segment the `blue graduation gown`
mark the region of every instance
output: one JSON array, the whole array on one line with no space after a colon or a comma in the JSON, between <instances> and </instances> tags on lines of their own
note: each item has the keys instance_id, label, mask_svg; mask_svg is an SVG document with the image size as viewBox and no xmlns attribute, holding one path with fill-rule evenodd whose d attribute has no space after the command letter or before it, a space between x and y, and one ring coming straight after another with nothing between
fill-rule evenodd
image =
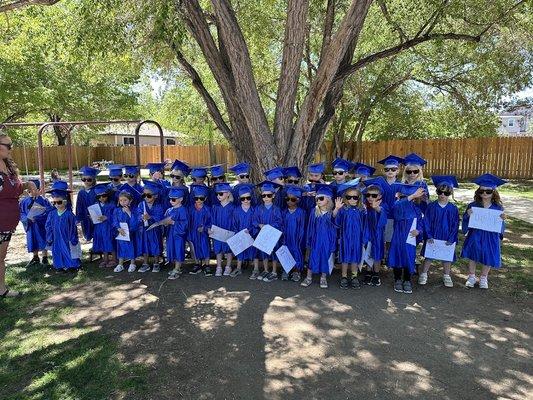
<instances>
[{"instance_id":1,"label":"blue graduation gown","mask_svg":"<svg viewBox=\"0 0 533 400\"><path fill-rule=\"evenodd\" d=\"M282 231L283 222L281 209L275 205L273 205L267 209L263 203L255 208L252 221L253 229L252 236L256 237L261 229L260 224L265 225L270 225L278 230ZM269 255L257 249L256 256L260 259L266 259L270 260L274 259L274 255L275 251L279 248L279 242L273 249L272 255Z\"/></svg>"},{"instance_id":2,"label":"blue graduation gown","mask_svg":"<svg viewBox=\"0 0 533 400\"><path fill-rule=\"evenodd\" d=\"M458 238L459 220L459 212L456 204L448 203L445 207L441 207L437 201L434 201L428 204L423 220L424 224L424 236L425 240L421 251L421 255L424 256L427 239L432 239L443 240L452 243L457 243Z\"/></svg>"},{"instance_id":3,"label":"blue graduation gown","mask_svg":"<svg viewBox=\"0 0 533 400\"><path fill-rule=\"evenodd\" d=\"M61 269L65 268L72 269L78 269L81 261L77 258L72 260L70 245L77 245L79 241L77 233L76 218L71 210L67 209L60 215L57 210L52 210L48 215L46 222L46 238L47 244L51 246L53 259L53 265L55 269Z\"/></svg>"},{"instance_id":4,"label":"blue graduation gown","mask_svg":"<svg viewBox=\"0 0 533 400\"><path fill-rule=\"evenodd\" d=\"M168 226L166 247L167 259L170 262L183 262L185 259L185 246L188 230L188 216L185 206L178 207L173 207L166 210L164 218L171 217L175 224Z\"/></svg>"},{"instance_id":5,"label":"blue graduation gown","mask_svg":"<svg viewBox=\"0 0 533 400\"><path fill-rule=\"evenodd\" d=\"M387 205L382 203L380 213L376 212L374 209L369 207L367 210L366 221L368 240L371 244L371 248L370 253L372 258L377 261L384 259L385 248L384 244L385 244L384 234L387 221L387 217L389 213Z\"/></svg>"},{"instance_id":6,"label":"blue graduation gown","mask_svg":"<svg viewBox=\"0 0 533 400\"><path fill-rule=\"evenodd\" d=\"M92 251L95 253L111 252L115 251L115 232L113 228L113 213L116 207L112 202L108 202L106 203L98 203L103 216L107 216L106 220L98 224L94 224L93 243Z\"/></svg>"},{"instance_id":7,"label":"blue graduation gown","mask_svg":"<svg viewBox=\"0 0 533 400\"><path fill-rule=\"evenodd\" d=\"M54 210L54 208L47 199L42 196L38 196L35 198L31 197L27 197L22 200L19 205L20 213L20 220L22 223L26 234L27 252L41 251L45 249L47 244L46 241L46 221L49 213ZM34 221L29 220L27 217L29 211L34 203L45 207L44 213L34 218Z\"/></svg>"},{"instance_id":8,"label":"blue graduation gown","mask_svg":"<svg viewBox=\"0 0 533 400\"><path fill-rule=\"evenodd\" d=\"M460 256L498 270L501 266L501 242L505 228L505 221L502 225L501 233L485 231L473 228L468 228L469 216L465 211L462 221L462 231L466 236ZM496 204L492 203L488 209L501 210L503 214L503 208ZM482 204L472 202L468 205L467 210L473 207L483 207Z\"/></svg>"},{"instance_id":9,"label":"blue graduation gown","mask_svg":"<svg viewBox=\"0 0 533 400\"><path fill-rule=\"evenodd\" d=\"M77 222L79 222L81 226L84 238L88 241L92 240L93 236L93 231L94 227L87 208L92 205L96 203L96 196L93 188L88 190L84 189L80 190L77 196L76 205L76 216Z\"/></svg>"},{"instance_id":10,"label":"blue graduation gown","mask_svg":"<svg viewBox=\"0 0 533 400\"><path fill-rule=\"evenodd\" d=\"M140 193L138 194L132 195L132 200L130 204L130 210L134 210L136 209L138 205L142 200L143 187L138 183L131 185L128 183L124 183L120 188L119 193L123 190L126 185L127 185L133 188Z\"/></svg>"},{"instance_id":11,"label":"blue graduation gown","mask_svg":"<svg viewBox=\"0 0 533 400\"><path fill-rule=\"evenodd\" d=\"M210 255L210 247L208 230L211 226L211 210L209 206L205 205L198 209L193 205L189 207L189 226L188 237L193 246L194 254L197 260L202 260L209 259ZM203 227L203 232L198 232L198 228Z\"/></svg>"},{"instance_id":12,"label":"blue graduation gown","mask_svg":"<svg viewBox=\"0 0 533 400\"><path fill-rule=\"evenodd\" d=\"M340 232L339 255L339 259L341 263L360 263L362 258L362 249L363 245L366 245L367 239L365 224L365 210L361 210L355 207L347 207L345 206L339 210L335 218L335 223L339 228Z\"/></svg>"},{"instance_id":13,"label":"blue graduation gown","mask_svg":"<svg viewBox=\"0 0 533 400\"><path fill-rule=\"evenodd\" d=\"M413 184L416 184L425 189L426 193L426 195L424 196L419 200L415 202L414 203L417 208L423 213L421 214L425 214L427 207L428 203L428 199L427 197L429 193L429 190L427 185L425 181L418 181ZM408 182L403 182L406 183Z\"/></svg>"},{"instance_id":14,"label":"blue graduation gown","mask_svg":"<svg viewBox=\"0 0 533 400\"><path fill-rule=\"evenodd\" d=\"M212 206L211 210L212 212L212 224L224 229L232 231L233 225L233 217L234 207L233 203L227 203L224 207L220 204ZM217 240L213 240L213 246L215 254L221 254L232 253L229 247L226 243Z\"/></svg>"},{"instance_id":15,"label":"blue graduation gown","mask_svg":"<svg viewBox=\"0 0 533 400\"><path fill-rule=\"evenodd\" d=\"M299 203L300 207L304 209L306 211L307 217L308 218L311 212L314 212L316 205L316 200L315 196L302 196ZM306 192L312 192L316 191L315 186L317 185L313 183L310 183L303 186L303 187Z\"/></svg>"},{"instance_id":16,"label":"blue graduation gown","mask_svg":"<svg viewBox=\"0 0 533 400\"><path fill-rule=\"evenodd\" d=\"M329 261L330 257L336 250L337 237L336 233L337 229L331 211L318 216L313 211L309 216L307 228L307 237L306 246L310 249L309 256L309 266L313 273L324 273L329 274Z\"/></svg>"},{"instance_id":17,"label":"blue graduation gown","mask_svg":"<svg viewBox=\"0 0 533 400\"><path fill-rule=\"evenodd\" d=\"M232 190L232 194L234 198L234 205L237 207L241 205L239 194L239 188L243 186L243 185L247 185L249 184L238 183L233 186ZM252 199L251 202L251 206L255 207L258 203L258 197L256 191L257 190L252 189L251 191L251 195Z\"/></svg>"},{"instance_id":18,"label":"blue graduation gown","mask_svg":"<svg viewBox=\"0 0 533 400\"><path fill-rule=\"evenodd\" d=\"M121 207L116 207L113 213L113 222L112 224L115 237L118 236L118 230L120 227L120 223L128 223L130 241L116 240L116 245L117 257L127 260L131 260L135 258L136 253L135 248L136 238L136 234L139 224L139 219L136 208L130 208L130 215L124 211Z\"/></svg>"},{"instance_id":19,"label":"blue graduation gown","mask_svg":"<svg viewBox=\"0 0 533 400\"><path fill-rule=\"evenodd\" d=\"M137 257L146 254L149 256L159 256L162 252L162 242L163 230L161 226L159 226L148 231L145 230L151 225L163 219L164 211L161 205L162 204L154 203L150 207L144 199L138 206L137 211L138 221L139 225L138 232L136 236L136 245ZM147 227L144 223L143 216L146 209L146 214L149 214L150 218L147 222Z\"/></svg>"},{"instance_id":20,"label":"blue graduation gown","mask_svg":"<svg viewBox=\"0 0 533 400\"><path fill-rule=\"evenodd\" d=\"M406 243L414 218L417 218L416 229L420 232L419 236L423 235L423 227L422 214L419 208L411 201L406 198L397 201L394 206L393 211L394 224L393 233L388 258L387 266L390 268L408 268L412 274L415 270L416 246Z\"/></svg>"},{"instance_id":21,"label":"blue graduation gown","mask_svg":"<svg viewBox=\"0 0 533 400\"><path fill-rule=\"evenodd\" d=\"M120 183L117 185L116 185L112 182L108 185L111 190L111 193L109 199L112 204L116 206L118 204L118 200L121 186L123 185Z\"/></svg>"},{"instance_id":22,"label":"blue graduation gown","mask_svg":"<svg viewBox=\"0 0 533 400\"><path fill-rule=\"evenodd\" d=\"M286 245L296 262L295 268L300 271L303 270L305 253L305 239L307 216L307 212L302 208L298 207L292 211L288 209L283 211L282 215L283 223L282 235L283 244Z\"/></svg>"},{"instance_id":23,"label":"blue graduation gown","mask_svg":"<svg viewBox=\"0 0 533 400\"><path fill-rule=\"evenodd\" d=\"M282 210L286 209L287 207L285 199L286 195L286 188L287 187L283 186L276 191L274 199L273 204Z\"/></svg>"},{"instance_id":24,"label":"blue graduation gown","mask_svg":"<svg viewBox=\"0 0 533 400\"><path fill-rule=\"evenodd\" d=\"M253 226L253 221L254 207L250 207L246 212L241 205L235 207L233 215L233 226L232 230L236 233L242 230L247 229L251 235L254 231ZM252 246L236 256L236 258L241 261L246 261L253 260L255 257L256 249Z\"/></svg>"},{"instance_id":25,"label":"blue graduation gown","mask_svg":"<svg viewBox=\"0 0 533 400\"><path fill-rule=\"evenodd\" d=\"M384 203L387 207L388 219L393 219L393 208L396 201L395 192L392 188L392 185L395 183L391 184L390 185L387 181L385 186L384 184L383 187L383 200L382 204ZM395 181L398 182L400 181Z\"/></svg>"},{"instance_id":26,"label":"blue graduation gown","mask_svg":"<svg viewBox=\"0 0 533 400\"><path fill-rule=\"evenodd\" d=\"M208 198L208 205L212 206L219 205L220 205L220 201L219 201L215 191L214 187L209 187L208 195L207 200Z\"/></svg>"}]
</instances>

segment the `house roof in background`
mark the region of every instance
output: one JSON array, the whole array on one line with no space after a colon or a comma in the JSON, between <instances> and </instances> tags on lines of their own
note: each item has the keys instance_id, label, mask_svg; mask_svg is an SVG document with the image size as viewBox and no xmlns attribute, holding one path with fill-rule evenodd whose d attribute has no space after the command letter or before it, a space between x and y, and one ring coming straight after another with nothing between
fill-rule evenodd
<instances>
[{"instance_id":1,"label":"house roof in background","mask_svg":"<svg viewBox=\"0 0 533 400\"><path fill-rule=\"evenodd\" d=\"M109 126L104 129L100 134L105 135L128 136L135 136L135 126L131 125L132 126L127 125L125 126ZM142 127L140 131L139 136L144 137L159 137L159 132L156 126L147 124ZM165 129L163 127L163 134L165 138L174 138L178 140L186 138L186 135L182 133Z\"/></svg>"}]
</instances>

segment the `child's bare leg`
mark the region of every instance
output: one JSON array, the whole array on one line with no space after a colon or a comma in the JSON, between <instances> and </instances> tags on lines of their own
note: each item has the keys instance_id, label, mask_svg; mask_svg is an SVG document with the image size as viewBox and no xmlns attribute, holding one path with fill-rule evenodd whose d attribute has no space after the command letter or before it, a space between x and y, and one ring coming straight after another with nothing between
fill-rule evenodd
<instances>
[{"instance_id":1,"label":"child's bare leg","mask_svg":"<svg viewBox=\"0 0 533 400\"><path fill-rule=\"evenodd\" d=\"M351 269L352 277L356 277L358 274L358 264L356 263L351 263Z\"/></svg>"},{"instance_id":2,"label":"child's bare leg","mask_svg":"<svg viewBox=\"0 0 533 400\"><path fill-rule=\"evenodd\" d=\"M443 267L444 275L450 275L451 269L451 262L443 262Z\"/></svg>"},{"instance_id":3,"label":"child's bare leg","mask_svg":"<svg viewBox=\"0 0 533 400\"><path fill-rule=\"evenodd\" d=\"M231 265L233 258L233 254L231 253L226 253L226 267L231 267Z\"/></svg>"},{"instance_id":4,"label":"child's bare leg","mask_svg":"<svg viewBox=\"0 0 533 400\"><path fill-rule=\"evenodd\" d=\"M469 260L469 266L468 264L469 273L470 275L475 276L476 270L476 262L471 260Z\"/></svg>"},{"instance_id":5,"label":"child's bare leg","mask_svg":"<svg viewBox=\"0 0 533 400\"><path fill-rule=\"evenodd\" d=\"M375 260L373 266L373 270L375 274L379 274L381 269L381 260Z\"/></svg>"},{"instance_id":6,"label":"child's bare leg","mask_svg":"<svg viewBox=\"0 0 533 400\"><path fill-rule=\"evenodd\" d=\"M431 260L427 259L425 259L423 265L423 273L428 273L429 269L431 265Z\"/></svg>"},{"instance_id":7,"label":"child's bare leg","mask_svg":"<svg viewBox=\"0 0 533 400\"><path fill-rule=\"evenodd\" d=\"M272 272L276 274L277 274L277 270L278 264L276 260L273 260L272 263Z\"/></svg>"},{"instance_id":8,"label":"child's bare leg","mask_svg":"<svg viewBox=\"0 0 533 400\"><path fill-rule=\"evenodd\" d=\"M147 254L143 254L143 264L148 264L149 258Z\"/></svg>"},{"instance_id":9,"label":"child's bare leg","mask_svg":"<svg viewBox=\"0 0 533 400\"><path fill-rule=\"evenodd\" d=\"M177 261L175 261L174 270L176 272L180 271L181 269L181 262Z\"/></svg>"},{"instance_id":10,"label":"child's bare leg","mask_svg":"<svg viewBox=\"0 0 533 400\"><path fill-rule=\"evenodd\" d=\"M265 272L268 272L268 258L264 258L266 259L263 259L263 268Z\"/></svg>"},{"instance_id":11,"label":"child's bare leg","mask_svg":"<svg viewBox=\"0 0 533 400\"><path fill-rule=\"evenodd\" d=\"M490 267L483 265L482 268L481 276L484 277L488 277L489 271L490 271Z\"/></svg>"},{"instance_id":12,"label":"child's bare leg","mask_svg":"<svg viewBox=\"0 0 533 400\"><path fill-rule=\"evenodd\" d=\"M216 255L217 268L222 268L222 260L223 254L221 253L217 254Z\"/></svg>"},{"instance_id":13,"label":"child's bare leg","mask_svg":"<svg viewBox=\"0 0 533 400\"><path fill-rule=\"evenodd\" d=\"M347 263L342 263L341 266L341 272L343 278L347 277L348 265Z\"/></svg>"},{"instance_id":14,"label":"child's bare leg","mask_svg":"<svg viewBox=\"0 0 533 400\"><path fill-rule=\"evenodd\" d=\"M259 270L259 260L258 258L254 258L253 262L254 268L254 272L258 272Z\"/></svg>"}]
</instances>

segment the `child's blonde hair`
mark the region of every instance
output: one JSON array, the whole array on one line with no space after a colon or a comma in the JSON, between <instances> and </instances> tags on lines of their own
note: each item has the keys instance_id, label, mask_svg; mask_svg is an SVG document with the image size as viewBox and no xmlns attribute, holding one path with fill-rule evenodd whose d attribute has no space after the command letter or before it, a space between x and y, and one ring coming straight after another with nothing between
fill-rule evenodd
<instances>
[{"instance_id":1,"label":"child's blonde hair","mask_svg":"<svg viewBox=\"0 0 533 400\"><path fill-rule=\"evenodd\" d=\"M346 190L343 195L343 201L345 206L349 206L348 200L346 198L346 194L347 196L348 192L356 192L359 197L356 204L356 208L361 209L363 209L363 198L361 190L357 188L351 188L347 190Z\"/></svg>"},{"instance_id":2,"label":"child's blonde hair","mask_svg":"<svg viewBox=\"0 0 533 400\"><path fill-rule=\"evenodd\" d=\"M326 204L325 207L327 210L327 212L331 212L333 210L334 206L333 200L328 196L324 196L326 200ZM318 205L316 205L315 208L315 216L317 217L321 215L322 215L322 211Z\"/></svg>"},{"instance_id":3,"label":"child's blonde hair","mask_svg":"<svg viewBox=\"0 0 533 400\"><path fill-rule=\"evenodd\" d=\"M408 179L407 179L409 175L406 172L406 171L409 167L413 169L419 169L419 172L417 176L415 181L422 181L424 180L423 171L423 167L419 165L411 164L406 164L403 170L402 181L404 183L408 181Z\"/></svg>"}]
</instances>

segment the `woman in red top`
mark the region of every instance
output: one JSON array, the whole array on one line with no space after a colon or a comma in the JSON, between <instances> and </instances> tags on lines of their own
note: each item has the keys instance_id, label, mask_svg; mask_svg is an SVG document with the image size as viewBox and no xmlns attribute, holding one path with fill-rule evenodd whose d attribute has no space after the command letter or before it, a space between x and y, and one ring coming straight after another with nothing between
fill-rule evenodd
<instances>
[{"instance_id":1,"label":"woman in red top","mask_svg":"<svg viewBox=\"0 0 533 400\"><path fill-rule=\"evenodd\" d=\"M20 196L24 190L36 186L31 182L23 183L19 178L17 166L11 158L12 140L6 133L0 132L0 298L11 297L15 297L20 294L15 291L10 291L5 284L5 260L10 239L20 219L20 214L18 202Z\"/></svg>"}]
</instances>

